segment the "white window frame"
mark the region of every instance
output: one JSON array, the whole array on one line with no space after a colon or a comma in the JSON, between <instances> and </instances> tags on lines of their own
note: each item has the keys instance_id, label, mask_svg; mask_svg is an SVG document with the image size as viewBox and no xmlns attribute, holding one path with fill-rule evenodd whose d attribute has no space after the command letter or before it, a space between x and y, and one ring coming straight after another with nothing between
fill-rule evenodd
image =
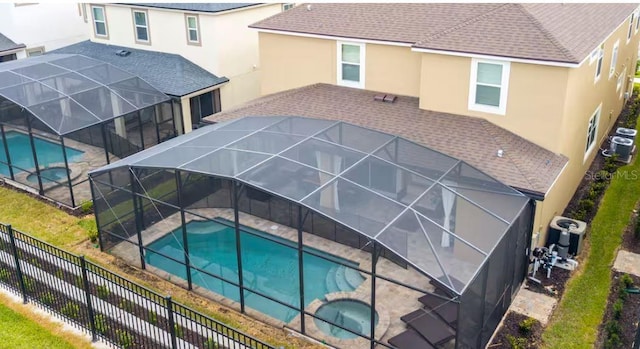
<instances>
[{"instance_id":1,"label":"white window frame","mask_svg":"<svg viewBox=\"0 0 640 349\"><path fill-rule=\"evenodd\" d=\"M471 60L471 67L470 82L468 102L468 109L470 110L502 115L506 115L506 110L508 94L510 67L510 62L506 61L487 60L475 58ZM475 103L477 88L477 70L479 63L502 65L502 77L500 86L493 86L500 88L500 95L499 106L496 107L487 105L479 104Z\"/></svg>"},{"instance_id":2,"label":"white window frame","mask_svg":"<svg viewBox=\"0 0 640 349\"><path fill-rule=\"evenodd\" d=\"M616 88L617 93L621 88L623 84L626 74L626 68L625 68L622 73L620 73L617 79Z\"/></svg>"},{"instance_id":3,"label":"white window frame","mask_svg":"<svg viewBox=\"0 0 640 349\"><path fill-rule=\"evenodd\" d=\"M185 23L187 39L187 43L191 45L200 45L201 43L199 17L197 14L185 14ZM190 28L189 25L189 18L194 18L195 20L196 27L194 28ZM197 40L195 41L191 40L190 31L192 31L195 30L197 36Z\"/></svg>"},{"instance_id":4,"label":"white window frame","mask_svg":"<svg viewBox=\"0 0 640 349\"><path fill-rule=\"evenodd\" d=\"M45 49L44 46L38 46L40 47L35 47L27 49L26 51L27 57L37 56L41 55L45 53ZM40 53L35 55L34 54L34 53Z\"/></svg>"},{"instance_id":5,"label":"white window frame","mask_svg":"<svg viewBox=\"0 0 640 349\"><path fill-rule=\"evenodd\" d=\"M589 119L588 122L585 147L585 153L583 163L588 159L592 152L598 142L597 137L598 139L598 128L601 114L602 102ZM591 138L591 143L588 142ZM592 136L592 131L593 133L593 139Z\"/></svg>"},{"instance_id":6,"label":"white window frame","mask_svg":"<svg viewBox=\"0 0 640 349\"><path fill-rule=\"evenodd\" d=\"M91 5L91 16L92 18L94 35L97 37L102 38L108 38L109 36L109 32L107 22L106 10L105 6ZM100 9L102 12L104 20L97 20L95 17L94 9ZM105 34L102 34L98 33L97 27L96 23L103 23L105 28Z\"/></svg>"},{"instance_id":7,"label":"white window frame","mask_svg":"<svg viewBox=\"0 0 640 349\"><path fill-rule=\"evenodd\" d=\"M589 63L590 65L594 63L593 62L597 61L598 58L600 53L600 46L599 46L594 49L590 55Z\"/></svg>"},{"instance_id":8,"label":"white window frame","mask_svg":"<svg viewBox=\"0 0 640 349\"><path fill-rule=\"evenodd\" d=\"M609 75L609 79L611 79L615 73L617 64L617 60L619 52L619 40L617 40L614 45L612 49L612 52Z\"/></svg>"},{"instance_id":9,"label":"white window frame","mask_svg":"<svg viewBox=\"0 0 640 349\"><path fill-rule=\"evenodd\" d=\"M146 10L134 9L132 9L132 15L134 34L134 38L136 43L150 44L151 41L150 32L149 18L148 14ZM136 13L140 13L144 14L145 21L145 25L138 25L136 22L135 17ZM147 39L143 40L138 37L138 28L145 28L147 35Z\"/></svg>"},{"instance_id":10,"label":"white window frame","mask_svg":"<svg viewBox=\"0 0 640 349\"><path fill-rule=\"evenodd\" d=\"M602 75L602 71L604 62L604 51L605 53L604 47L604 43L603 43L597 47L598 52L598 57L596 60L595 74L594 83L597 83ZM598 69L599 66L599 71Z\"/></svg>"},{"instance_id":11,"label":"white window frame","mask_svg":"<svg viewBox=\"0 0 640 349\"><path fill-rule=\"evenodd\" d=\"M361 88L365 88L365 65L366 47L365 43L354 42L350 42L338 41L337 44L337 85L350 87ZM343 45L360 46L359 54L360 53L359 61L360 74L359 72L360 81L356 82L349 80L343 80L342 77L342 47ZM345 62L349 64L354 64L352 63Z\"/></svg>"},{"instance_id":12,"label":"white window frame","mask_svg":"<svg viewBox=\"0 0 640 349\"><path fill-rule=\"evenodd\" d=\"M633 11L630 17L626 43L628 44L630 41L633 34L633 27L634 21L636 17L636 13L637 12Z\"/></svg>"},{"instance_id":13,"label":"white window frame","mask_svg":"<svg viewBox=\"0 0 640 349\"><path fill-rule=\"evenodd\" d=\"M282 12L287 11L291 9L295 6L295 3L283 3L282 6Z\"/></svg>"},{"instance_id":14,"label":"white window frame","mask_svg":"<svg viewBox=\"0 0 640 349\"><path fill-rule=\"evenodd\" d=\"M638 10L636 10L636 21L635 30L635 34L637 34L640 28L640 17L639 19L640 13L640 9Z\"/></svg>"}]
</instances>

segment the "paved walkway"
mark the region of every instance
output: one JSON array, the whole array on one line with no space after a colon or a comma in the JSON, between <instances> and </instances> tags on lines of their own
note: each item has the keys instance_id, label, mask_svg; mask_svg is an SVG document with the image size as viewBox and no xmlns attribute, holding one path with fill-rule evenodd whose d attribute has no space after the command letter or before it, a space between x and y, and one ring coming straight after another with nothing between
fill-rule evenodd
<instances>
[{"instance_id":1,"label":"paved walkway","mask_svg":"<svg viewBox=\"0 0 640 349\"><path fill-rule=\"evenodd\" d=\"M617 271L635 275L640 277L640 255L630 252L623 250L619 250L617 257L614 263L613 269Z\"/></svg>"},{"instance_id":2,"label":"paved walkway","mask_svg":"<svg viewBox=\"0 0 640 349\"><path fill-rule=\"evenodd\" d=\"M557 300L555 298L528 290L522 287L511 304L509 311L513 311L533 318L540 321L543 326L546 325L553 311L557 304Z\"/></svg>"}]
</instances>

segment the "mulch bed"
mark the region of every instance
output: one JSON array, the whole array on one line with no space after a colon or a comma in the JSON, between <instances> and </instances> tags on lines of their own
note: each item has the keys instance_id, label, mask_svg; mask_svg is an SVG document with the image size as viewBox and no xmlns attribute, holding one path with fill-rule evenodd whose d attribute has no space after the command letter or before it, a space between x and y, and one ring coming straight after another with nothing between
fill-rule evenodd
<instances>
[{"instance_id":1,"label":"mulch bed","mask_svg":"<svg viewBox=\"0 0 640 349\"><path fill-rule=\"evenodd\" d=\"M609 295L605 315L603 321L599 327L599 331L598 338L596 342L595 348L631 348L634 341L638 325L640 310L640 294L629 294L626 296L620 317L617 321L620 326L620 333L619 337L621 342L619 346L607 346L605 342L607 338L606 324L613 320L613 305L618 299L621 286L620 278L624 273L614 271L612 277L612 284ZM640 277L630 275L634 282L634 287L640 287Z\"/></svg>"},{"instance_id":2,"label":"mulch bed","mask_svg":"<svg viewBox=\"0 0 640 349\"><path fill-rule=\"evenodd\" d=\"M549 278L546 277L546 272L540 268L535 277L542 282L540 284L531 280L527 279L524 287L533 292L545 294L553 297L559 300L562 296L565 290L566 283L570 277L572 272L568 270L556 267L551 269L551 274Z\"/></svg>"},{"instance_id":3,"label":"mulch bed","mask_svg":"<svg viewBox=\"0 0 640 349\"><path fill-rule=\"evenodd\" d=\"M526 334L521 333L519 326L522 321L528 318L527 316L513 312L509 312L504 319L502 325L500 332L496 334L491 343L487 348L510 348L509 336L525 338L522 349L533 349L538 348L542 341L542 336L543 328L540 322L536 320L530 332Z\"/></svg>"},{"instance_id":4,"label":"mulch bed","mask_svg":"<svg viewBox=\"0 0 640 349\"><path fill-rule=\"evenodd\" d=\"M634 235L634 223L638 218L638 211L640 208L640 200L636 205L631 217L629 223L626 228L622 238L623 239L621 247L622 249L633 253L640 254L640 241Z\"/></svg>"}]
</instances>

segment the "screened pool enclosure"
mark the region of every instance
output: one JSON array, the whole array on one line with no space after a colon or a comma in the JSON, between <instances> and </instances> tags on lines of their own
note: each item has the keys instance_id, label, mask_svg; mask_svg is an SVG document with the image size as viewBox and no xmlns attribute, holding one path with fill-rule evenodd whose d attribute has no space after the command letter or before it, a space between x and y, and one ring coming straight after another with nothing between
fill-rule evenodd
<instances>
[{"instance_id":1,"label":"screened pool enclosure","mask_svg":"<svg viewBox=\"0 0 640 349\"><path fill-rule=\"evenodd\" d=\"M90 172L90 178L102 249L192 290L273 325L284 326L340 348L479 348L485 346L524 278L528 262L527 254L533 217L533 204L527 197L465 163L402 138L342 122L298 117L247 117L202 128Z\"/></svg>"},{"instance_id":2,"label":"screened pool enclosure","mask_svg":"<svg viewBox=\"0 0 640 349\"><path fill-rule=\"evenodd\" d=\"M139 78L109 64L79 55L51 54L0 64L0 178L68 206L74 207L91 198L87 172L168 139L176 136L176 122L181 122L180 116L174 117L169 98Z\"/></svg>"}]
</instances>

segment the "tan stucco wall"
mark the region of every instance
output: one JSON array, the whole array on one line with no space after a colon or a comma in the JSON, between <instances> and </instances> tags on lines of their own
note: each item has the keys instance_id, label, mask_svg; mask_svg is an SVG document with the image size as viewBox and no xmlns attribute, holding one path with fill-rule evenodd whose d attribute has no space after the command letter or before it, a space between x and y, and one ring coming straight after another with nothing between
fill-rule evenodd
<instances>
[{"instance_id":1,"label":"tan stucco wall","mask_svg":"<svg viewBox=\"0 0 640 349\"><path fill-rule=\"evenodd\" d=\"M468 104L472 58L460 57L424 53L422 59L420 107L424 109L485 118L495 124L512 131L537 144L553 151L560 149L560 130L555 126L562 116L567 85L567 69L556 67L517 63L510 63L510 78L507 99L506 115L498 115L468 110Z\"/></svg>"},{"instance_id":2,"label":"tan stucco wall","mask_svg":"<svg viewBox=\"0 0 640 349\"><path fill-rule=\"evenodd\" d=\"M337 74L337 41L333 40L284 35L260 32L260 56L263 73L262 82L262 94L267 94L317 83L325 83L336 84ZM373 44L367 43L365 47L365 89L418 97L419 92L420 78L419 74L421 61L420 55L413 52L407 47Z\"/></svg>"},{"instance_id":3,"label":"tan stucco wall","mask_svg":"<svg viewBox=\"0 0 640 349\"><path fill-rule=\"evenodd\" d=\"M231 11L219 14L193 13L186 11L140 8L147 11L150 37L150 44L142 44L135 41L133 25L132 8L138 8L134 6L113 5L105 4L109 38L107 39L96 37L93 32L90 9L88 4L89 21L87 30L91 33L91 40L96 42L162 52L178 54L217 76L225 76L231 80L221 88L221 105L223 111L255 98L259 96L260 81L258 45L258 35L256 31L247 27L251 24L275 14L281 12L281 5L275 3ZM185 20L185 13L198 14L200 34L200 45L188 44Z\"/></svg>"},{"instance_id":4,"label":"tan stucco wall","mask_svg":"<svg viewBox=\"0 0 640 349\"><path fill-rule=\"evenodd\" d=\"M336 64L336 41L274 34L260 32L259 37L260 63L262 72L261 91L263 95L317 83L325 83L336 84L335 68Z\"/></svg>"}]
</instances>

